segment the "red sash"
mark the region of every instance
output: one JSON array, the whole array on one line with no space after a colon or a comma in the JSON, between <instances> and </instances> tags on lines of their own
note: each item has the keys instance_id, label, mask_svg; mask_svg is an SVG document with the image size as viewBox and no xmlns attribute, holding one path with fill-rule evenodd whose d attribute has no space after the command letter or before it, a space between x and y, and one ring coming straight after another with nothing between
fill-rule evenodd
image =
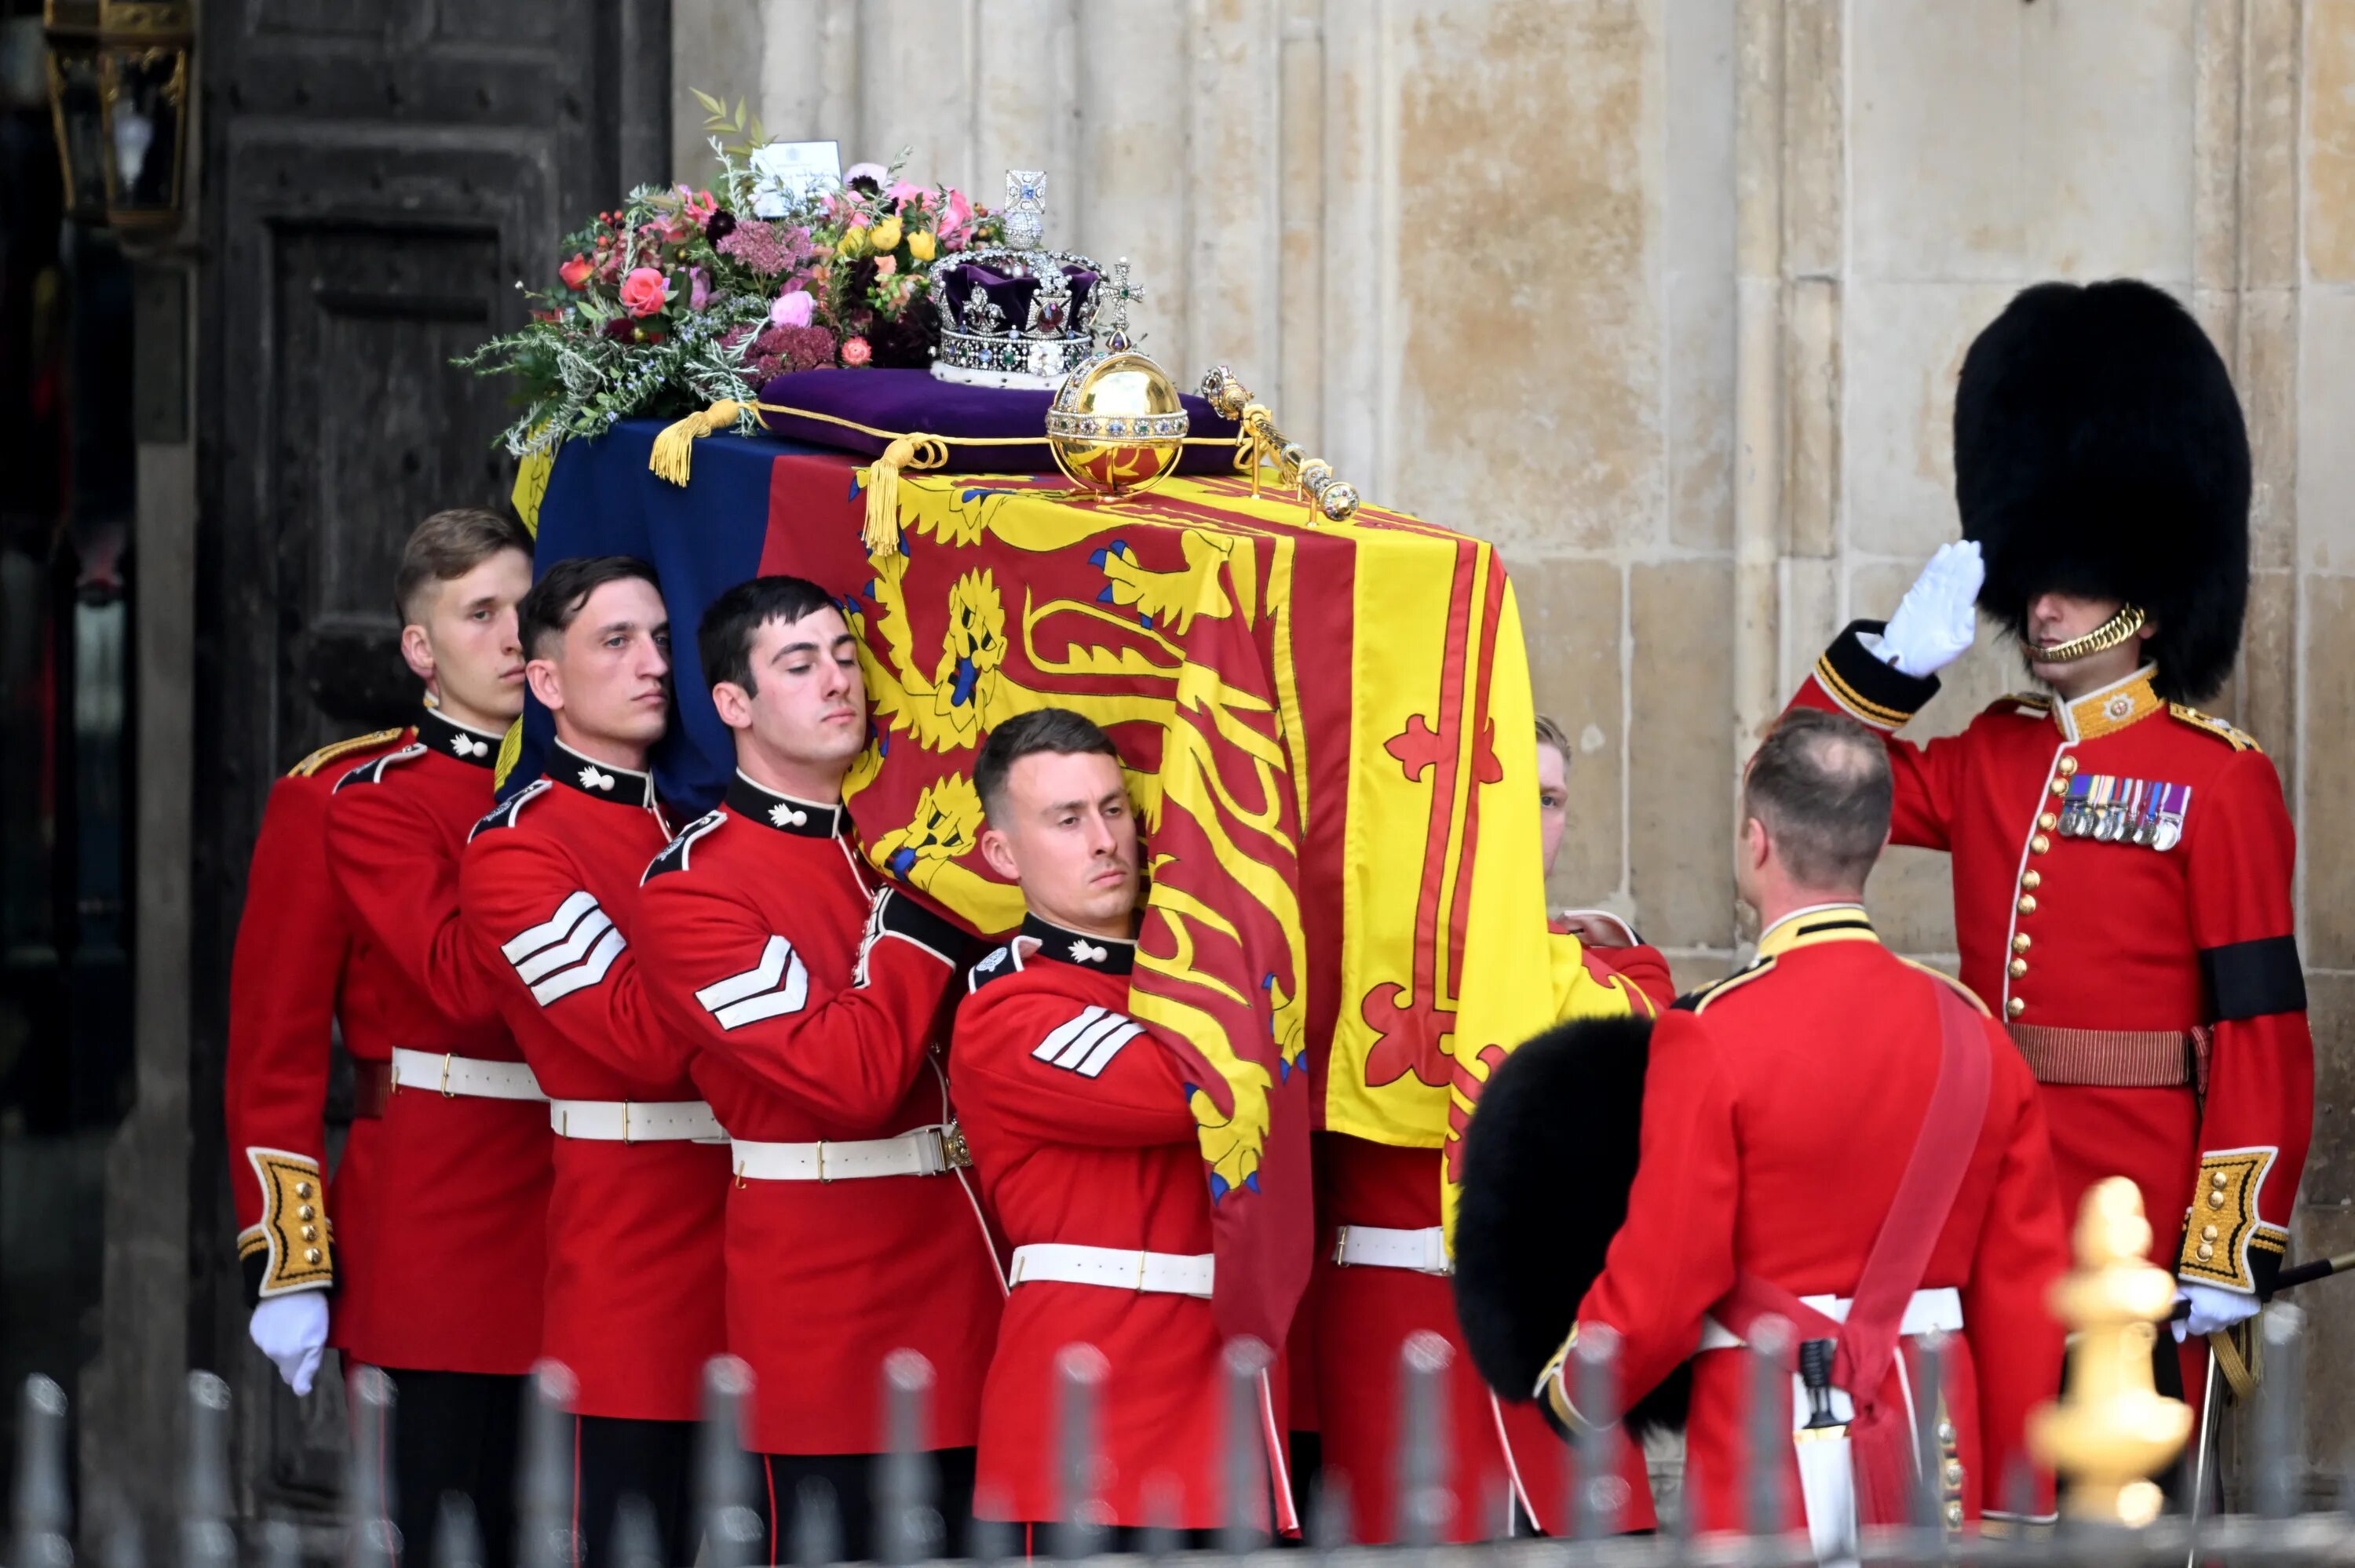
<instances>
[{"instance_id":1,"label":"red sash","mask_svg":"<svg viewBox=\"0 0 2355 1568\"><path fill-rule=\"evenodd\" d=\"M1990 1065L1978 1016L1946 983L1932 980L1938 1002L1942 1052L1939 1074L1907 1165L1857 1282L1846 1322L1832 1320L1777 1284L1745 1273L1710 1313L1746 1342L1755 1320L1768 1313L1786 1319L1796 1330L1790 1359L1795 1371L1799 1340L1830 1338L1838 1343L1830 1381L1849 1394L1855 1413L1849 1427L1860 1524L1905 1522L1909 1482L1915 1466L1914 1439L1901 1412L1885 1411L1879 1395L1897 1351L1904 1313L1922 1280L1977 1144L1988 1096Z\"/></svg>"}]
</instances>

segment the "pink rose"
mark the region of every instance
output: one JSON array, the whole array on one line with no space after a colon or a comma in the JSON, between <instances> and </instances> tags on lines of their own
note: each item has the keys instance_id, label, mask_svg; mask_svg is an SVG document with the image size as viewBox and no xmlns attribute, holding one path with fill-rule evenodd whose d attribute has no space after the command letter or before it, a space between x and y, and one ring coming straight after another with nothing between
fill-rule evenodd
<instances>
[{"instance_id":1,"label":"pink rose","mask_svg":"<svg viewBox=\"0 0 2355 1568\"><path fill-rule=\"evenodd\" d=\"M583 254L576 253L572 259L559 268L559 278L568 288L576 291L583 289L595 269Z\"/></svg>"},{"instance_id":2,"label":"pink rose","mask_svg":"<svg viewBox=\"0 0 2355 1568\"><path fill-rule=\"evenodd\" d=\"M660 312L667 302L667 288L664 275L659 270L650 267L641 267L632 270L623 281L620 291L621 303L633 317L644 318Z\"/></svg>"},{"instance_id":3,"label":"pink rose","mask_svg":"<svg viewBox=\"0 0 2355 1568\"><path fill-rule=\"evenodd\" d=\"M718 209L716 200L709 191L691 191L683 184L675 188L681 200L682 214L698 226L708 222Z\"/></svg>"},{"instance_id":4,"label":"pink rose","mask_svg":"<svg viewBox=\"0 0 2355 1568\"><path fill-rule=\"evenodd\" d=\"M770 310L769 318L773 325L780 327L802 327L810 325L814 317L815 301L807 291L796 289L782 294L774 301Z\"/></svg>"},{"instance_id":5,"label":"pink rose","mask_svg":"<svg viewBox=\"0 0 2355 1568\"><path fill-rule=\"evenodd\" d=\"M840 349L841 360L846 366L858 367L868 366L872 356L870 346L863 336L853 336L842 343Z\"/></svg>"}]
</instances>

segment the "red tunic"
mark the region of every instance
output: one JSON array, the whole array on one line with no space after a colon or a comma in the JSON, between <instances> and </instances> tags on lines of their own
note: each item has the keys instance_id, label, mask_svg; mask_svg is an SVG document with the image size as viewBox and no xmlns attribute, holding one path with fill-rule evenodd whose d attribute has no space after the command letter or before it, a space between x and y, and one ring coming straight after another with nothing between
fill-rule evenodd
<instances>
[{"instance_id":1,"label":"red tunic","mask_svg":"<svg viewBox=\"0 0 2355 1568\"><path fill-rule=\"evenodd\" d=\"M1653 1033L1645 1086L1640 1161L1625 1218L1577 1313L1580 1325L1608 1324L1622 1335L1621 1387L1632 1401L1690 1356L1695 1374L1687 1437L1688 1489L1701 1529L1738 1529L1743 1516L1747 1412L1753 1376L1744 1351L1696 1351L1705 1314L1743 1273L1801 1295L1850 1296L1912 1153L1941 1060L1934 985L1953 983L1881 948L1859 907L1841 905L1793 915L1761 936L1759 962L1666 1014ZM2030 1075L1992 1018L1983 1024L1992 1073L1981 1134L1920 1287L1959 1290L1964 1327L1946 1354L1946 1404L1964 1479L1953 1497L1973 1519L2024 1458L2023 1429L2030 1409L2057 1394L2064 1336L2044 1302L2067 1254L2043 1118ZM1800 1517L1796 1468L1785 1449L1787 1518ZM1908 1393L1893 1364L1881 1397L1901 1412ZM2050 1475L2040 1480L2039 1511L2050 1511Z\"/></svg>"},{"instance_id":2,"label":"red tunic","mask_svg":"<svg viewBox=\"0 0 2355 1568\"><path fill-rule=\"evenodd\" d=\"M351 1226L336 1233L327 1191L324 1110L336 1014L343 1007L353 938L325 873L324 827L328 794L344 772L407 741L408 731L394 729L357 737L314 751L272 787L255 844L232 963L225 1106L239 1245L250 1295L259 1298L334 1287L336 1245L350 1245Z\"/></svg>"},{"instance_id":3,"label":"red tunic","mask_svg":"<svg viewBox=\"0 0 2355 1568\"><path fill-rule=\"evenodd\" d=\"M1562 1531L1568 1450L1532 1402L1495 1399L1474 1366L1459 1325L1448 1277L1392 1267L1344 1266L1335 1262L1335 1231L1325 1230L1309 1301L1317 1317L1310 1339L1317 1366L1325 1472L1348 1485L1354 1539L1373 1545L1393 1539L1401 1346L1418 1330L1439 1333L1455 1351L1449 1384L1455 1541L1472 1541L1495 1532L1486 1510L1508 1486L1521 1507L1550 1534ZM1335 1224L1422 1231L1440 1226L1440 1150L1391 1147L1329 1132L1316 1139L1321 1209ZM1622 1440L1616 1460L1625 1489L1618 1523L1625 1530L1652 1529L1656 1522L1642 1453Z\"/></svg>"},{"instance_id":4,"label":"red tunic","mask_svg":"<svg viewBox=\"0 0 2355 1568\"><path fill-rule=\"evenodd\" d=\"M916 941L862 936L875 894L849 841L846 810L773 795L738 775L722 807L687 826L647 870L634 935L661 1018L696 1047L692 1077L732 1139L788 1143L879 1139L949 1118L946 1087L934 1044L954 962ZM975 1440L982 1380L1004 1295L995 1255L964 1172L820 1181L735 1179L728 1189L725 1245L728 1345L757 1376L751 1446L775 1455L881 1452L882 1361L899 1348L922 1352L936 1376L928 1446L965 1446Z\"/></svg>"},{"instance_id":5,"label":"red tunic","mask_svg":"<svg viewBox=\"0 0 2355 1568\"><path fill-rule=\"evenodd\" d=\"M1194 1118L1177 1057L1125 1015L1135 944L1082 937L1031 917L1019 938L978 964L956 1022L953 1060L964 1127L986 1198L1013 1246L1052 1243L1193 1256L1212 1253L1211 1213ZM1109 1369L1096 1416L1102 1498L1113 1524L1205 1529L1224 1523L1222 1346L1206 1298L1037 1279L1014 1287L988 1369L982 1414L975 1511L991 1519L1044 1522L1059 1518L1057 1355L1068 1344L1087 1343L1103 1354ZM1076 1055L1067 1045L1088 1038L1094 1048ZM1281 1432L1276 1411L1265 1411L1265 1424Z\"/></svg>"},{"instance_id":6,"label":"red tunic","mask_svg":"<svg viewBox=\"0 0 2355 1568\"><path fill-rule=\"evenodd\" d=\"M669 840L645 773L592 764L558 745L544 777L482 820L464 856L461 885L467 924L484 966L496 975L502 1008L542 1088L553 1100L698 1103L686 1037L656 1022L630 946L645 867ZM565 1363L578 1379L577 1414L683 1422L699 1416L702 1364L726 1348L722 1224L730 1164L725 1144L672 1139L634 1142L557 1137L549 1213L545 1353Z\"/></svg>"},{"instance_id":7,"label":"red tunic","mask_svg":"<svg viewBox=\"0 0 2355 1568\"><path fill-rule=\"evenodd\" d=\"M1961 976L2004 1016L2042 1087L2067 1211L2094 1180L2122 1171L2137 1181L2154 1232L2153 1259L2190 1282L2261 1293L2279 1268L2312 1127L2315 1073L2291 895L2296 842L2275 768L2254 742L2225 723L2157 697L2149 671L2065 705L2040 696L2005 698L1977 716L1960 736L1916 745L1893 734L1938 688L1884 665L1858 641L1879 624L1857 622L1825 654L1794 703L1847 712L1886 735L1895 777L1894 842L1950 851Z\"/></svg>"},{"instance_id":8,"label":"red tunic","mask_svg":"<svg viewBox=\"0 0 2355 1568\"><path fill-rule=\"evenodd\" d=\"M356 1119L336 1180L342 1223L351 1234L341 1262L346 1283L331 1341L359 1361L398 1369L514 1374L527 1372L540 1350L550 1139L544 1104L405 1090L393 1093L383 1117ZM429 710L417 724L417 742L343 774L326 810L327 857L342 911L356 934L342 1015L346 1048L361 1065L388 1063L395 1047L490 1060L520 1060L517 1044L497 1014L495 991L463 938L458 909L458 867L467 834L491 804L497 736L473 735Z\"/></svg>"}]
</instances>

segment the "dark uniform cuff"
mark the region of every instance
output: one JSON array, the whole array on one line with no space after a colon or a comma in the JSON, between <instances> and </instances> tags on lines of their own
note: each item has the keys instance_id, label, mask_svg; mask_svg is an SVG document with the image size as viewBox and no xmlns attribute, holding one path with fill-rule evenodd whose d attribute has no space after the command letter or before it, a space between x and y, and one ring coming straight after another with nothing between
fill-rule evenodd
<instances>
[{"instance_id":1,"label":"dark uniform cuff","mask_svg":"<svg viewBox=\"0 0 2355 1568\"><path fill-rule=\"evenodd\" d=\"M950 920L932 911L904 891L896 887L886 890L877 915L877 934L897 937L918 945L960 971L980 959L986 947Z\"/></svg>"},{"instance_id":2,"label":"dark uniform cuff","mask_svg":"<svg viewBox=\"0 0 2355 1568\"><path fill-rule=\"evenodd\" d=\"M1905 674L1868 650L1860 640L1861 634L1881 634L1887 623L1872 620L1852 621L1817 662L1814 673L1819 684L1839 707L1870 727L1892 732L1909 720L1938 693L1941 683L1935 675L1918 677Z\"/></svg>"}]
</instances>

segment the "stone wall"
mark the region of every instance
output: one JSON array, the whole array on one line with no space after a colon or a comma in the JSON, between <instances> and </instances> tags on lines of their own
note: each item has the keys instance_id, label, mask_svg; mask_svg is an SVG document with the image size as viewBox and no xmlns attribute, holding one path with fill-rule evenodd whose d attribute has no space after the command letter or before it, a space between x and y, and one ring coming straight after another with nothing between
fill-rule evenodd
<instances>
[{"instance_id":1,"label":"stone wall","mask_svg":"<svg viewBox=\"0 0 2355 1568\"><path fill-rule=\"evenodd\" d=\"M2355 1246L2355 1133L2347 1126L2355 910L2336 852L2355 837L2355 446L2334 423L2355 409L2355 0L676 0L675 83L750 99L778 134L839 138L849 159L913 148L915 171L990 192L1008 164L1050 170L1050 239L1136 261L1150 347L1187 377L1224 358L1346 476L1380 500L1496 539L1514 563L1540 701L1576 738L1572 835L1554 893L1629 912L1695 981L1734 964L1745 940L1728 874L1737 764L1823 643L1850 614L1886 614L1926 555L1955 531L1947 428L1953 383L1966 342L2019 285L2040 278L2141 274L2189 298L2235 369L2256 446L2255 587L2243 672L2218 706L2260 736L2280 764L2307 846L2299 904L2323 1069L2300 1248ZM1873 902L1899 947L1950 963L1954 943L1944 858L1900 851L1877 877ZM1985 645L1959 669L1923 727L1947 731L2021 678L2009 654ZM2323 1311L2322 1367L2338 1388L2355 1372L2355 1313ZM2355 1433L2336 1399L2314 1419L2326 1463ZM677 167L701 164L692 111L681 111Z\"/></svg>"}]
</instances>

